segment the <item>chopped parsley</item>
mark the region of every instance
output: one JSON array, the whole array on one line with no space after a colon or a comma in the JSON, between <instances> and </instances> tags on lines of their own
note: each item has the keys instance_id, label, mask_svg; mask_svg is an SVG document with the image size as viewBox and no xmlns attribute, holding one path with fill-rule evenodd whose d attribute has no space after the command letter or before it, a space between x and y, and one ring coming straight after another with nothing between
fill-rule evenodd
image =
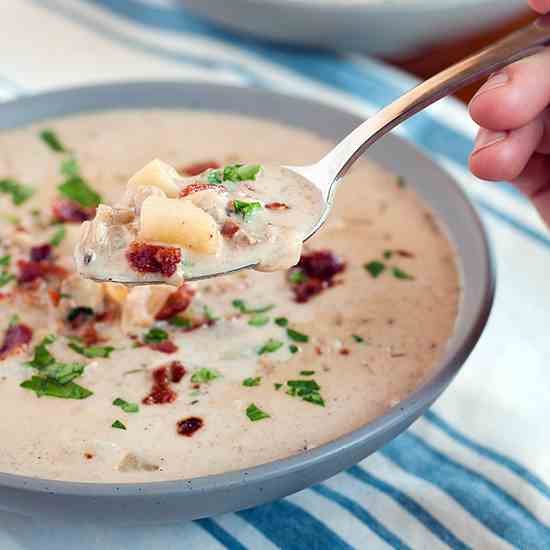
<instances>
[{"instance_id":1,"label":"chopped parsley","mask_svg":"<svg viewBox=\"0 0 550 550\"><path fill-rule=\"evenodd\" d=\"M62 384L53 380L39 376L32 376L32 378L21 383L20 386L25 389L28 389L35 392L38 397L47 396L66 399L84 399L89 397L94 394L89 390L73 382Z\"/></svg>"},{"instance_id":2,"label":"chopped parsley","mask_svg":"<svg viewBox=\"0 0 550 550\"><path fill-rule=\"evenodd\" d=\"M315 380L289 380L287 383L287 394L293 396L299 397L303 400L324 407L325 403L320 393L320 387Z\"/></svg>"},{"instance_id":3,"label":"chopped parsley","mask_svg":"<svg viewBox=\"0 0 550 550\"><path fill-rule=\"evenodd\" d=\"M155 344L160 343L168 339L169 335L166 331L162 329L157 327L153 327L143 336L143 340L145 344Z\"/></svg>"},{"instance_id":4,"label":"chopped parsley","mask_svg":"<svg viewBox=\"0 0 550 550\"><path fill-rule=\"evenodd\" d=\"M379 261L375 260L368 263L364 264L364 267L366 271L368 271L373 278L376 278L384 272L386 268L385 264Z\"/></svg>"},{"instance_id":5,"label":"chopped parsley","mask_svg":"<svg viewBox=\"0 0 550 550\"><path fill-rule=\"evenodd\" d=\"M9 320L9 327L15 326L19 324L20 323L20 319L19 315L15 314L12 314Z\"/></svg>"},{"instance_id":6,"label":"chopped parsley","mask_svg":"<svg viewBox=\"0 0 550 550\"><path fill-rule=\"evenodd\" d=\"M0 257L0 266L9 266L11 262L11 255L7 255Z\"/></svg>"},{"instance_id":7,"label":"chopped parsley","mask_svg":"<svg viewBox=\"0 0 550 550\"><path fill-rule=\"evenodd\" d=\"M78 203L83 207L87 208L96 207L101 201L100 195L93 190L84 179L77 175L75 176L71 176L58 186L58 189L61 194Z\"/></svg>"},{"instance_id":8,"label":"chopped parsley","mask_svg":"<svg viewBox=\"0 0 550 550\"><path fill-rule=\"evenodd\" d=\"M129 413L137 413L139 410L139 405L136 403L127 402L127 401L121 398L116 398L113 402L112 404L121 408L124 412Z\"/></svg>"},{"instance_id":9,"label":"chopped parsley","mask_svg":"<svg viewBox=\"0 0 550 550\"><path fill-rule=\"evenodd\" d=\"M283 385L284 384L278 383L274 383L274 387L277 392Z\"/></svg>"},{"instance_id":10,"label":"chopped parsley","mask_svg":"<svg viewBox=\"0 0 550 550\"><path fill-rule=\"evenodd\" d=\"M302 372L301 370L299 374L302 376L310 376L316 373L312 370L303 370Z\"/></svg>"},{"instance_id":11,"label":"chopped parsley","mask_svg":"<svg viewBox=\"0 0 550 550\"><path fill-rule=\"evenodd\" d=\"M16 277L12 274L9 273L5 271L4 271L0 273L0 287L4 286L15 279Z\"/></svg>"},{"instance_id":12,"label":"chopped parsley","mask_svg":"<svg viewBox=\"0 0 550 550\"><path fill-rule=\"evenodd\" d=\"M298 352L299 350L298 346L294 345L296 344L293 344L289 345L289 350L291 354L294 354Z\"/></svg>"},{"instance_id":13,"label":"chopped parsley","mask_svg":"<svg viewBox=\"0 0 550 550\"><path fill-rule=\"evenodd\" d=\"M67 321L71 322L75 320L80 316L89 317L93 317L95 314L93 309L89 307L79 306L78 307L72 308L69 312L67 316Z\"/></svg>"},{"instance_id":14,"label":"chopped parsley","mask_svg":"<svg viewBox=\"0 0 550 550\"><path fill-rule=\"evenodd\" d=\"M226 181L237 182L255 180L257 175L261 169L261 165L248 165L237 164L233 165L229 165L221 169L212 170L208 174L208 183L220 184Z\"/></svg>"},{"instance_id":15,"label":"chopped parsley","mask_svg":"<svg viewBox=\"0 0 550 550\"><path fill-rule=\"evenodd\" d=\"M50 240L50 244L53 246L59 246L66 236L66 231L65 227L61 226L62 227L58 228Z\"/></svg>"},{"instance_id":16,"label":"chopped parsley","mask_svg":"<svg viewBox=\"0 0 550 550\"><path fill-rule=\"evenodd\" d=\"M290 282L293 284L299 284L306 281L307 280L307 276L303 271L296 269L290 273L289 278Z\"/></svg>"},{"instance_id":17,"label":"chopped parsley","mask_svg":"<svg viewBox=\"0 0 550 550\"><path fill-rule=\"evenodd\" d=\"M40 343L35 347L33 359L26 364L30 367L40 370L54 363L56 361L47 348L51 344L56 340L55 336L49 335L44 337Z\"/></svg>"},{"instance_id":18,"label":"chopped parsley","mask_svg":"<svg viewBox=\"0 0 550 550\"><path fill-rule=\"evenodd\" d=\"M242 385L248 387L259 386L261 382L261 377L250 377L248 378L247 378L243 381Z\"/></svg>"},{"instance_id":19,"label":"chopped parsley","mask_svg":"<svg viewBox=\"0 0 550 550\"><path fill-rule=\"evenodd\" d=\"M262 355L266 353L272 353L277 351L278 350L284 345L281 341L271 338L262 346L260 348L257 353L259 354L257 355Z\"/></svg>"},{"instance_id":20,"label":"chopped parsley","mask_svg":"<svg viewBox=\"0 0 550 550\"><path fill-rule=\"evenodd\" d=\"M252 317L248 322L249 325L258 327L263 326L264 326L268 323L270 319L268 316L260 314L256 314L252 316Z\"/></svg>"},{"instance_id":21,"label":"chopped parsley","mask_svg":"<svg viewBox=\"0 0 550 550\"><path fill-rule=\"evenodd\" d=\"M62 153L67 151L67 150L62 143L55 132L50 129L45 129L40 132L40 137L45 144L49 146L52 151Z\"/></svg>"},{"instance_id":22,"label":"chopped parsley","mask_svg":"<svg viewBox=\"0 0 550 550\"><path fill-rule=\"evenodd\" d=\"M364 342L364 338L359 335L355 334L353 334L352 337L354 341L358 343L362 343Z\"/></svg>"},{"instance_id":23,"label":"chopped parsley","mask_svg":"<svg viewBox=\"0 0 550 550\"><path fill-rule=\"evenodd\" d=\"M274 320L274 321L278 326L285 327L288 325L288 319L284 317L279 317Z\"/></svg>"},{"instance_id":24,"label":"chopped parsley","mask_svg":"<svg viewBox=\"0 0 550 550\"><path fill-rule=\"evenodd\" d=\"M264 411L260 409L253 403L247 407L246 412L247 417L252 421L258 421L263 419L270 418L270 415Z\"/></svg>"},{"instance_id":25,"label":"chopped parsley","mask_svg":"<svg viewBox=\"0 0 550 550\"><path fill-rule=\"evenodd\" d=\"M127 429L125 425L119 420L115 420L111 426L113 428L125 430Z\"/></svg>"},{"instance_id":26,"label":"chopped parsley","mask_svg":"<svg viewBox=\"0 0 550 550\"><path fill-rule=\"evenodd\" d=\"M392 273L395 278L405 280L414 280L414 276L411 275L398 267L394 267L392 270Z\"/></svg>"},{"instance_id":27,"label":"chopped parsley","mask_svg":"<svg viewBox=\"0 0 550 550\"><path fill-rule=\"evenodd\" d=\"M16 206L19 206L28 200L34 193L34 189L27 185L22 184L11 178L0 179L0 193L6 194L11 196L12 203Z\"/></svg>"},{"instance_id":28,"label":"chopped parsley","mask_svg":"<svg viewBox=\"0 0 550 550\"><path fill-rule=\"evenodd\" d=\"M216 315L210 307L206 305L204 305L203 310L205 318L209 321L215 322L216 321L220 319L220 317Z\"/></svg>"},{"instance_id":29,"label":"chopped parsley","mask_svg":"<svg viewBox=\"0 0 550 550\"><path fill-rule=\"evenodd\" d=\"M249 218L255 210L263 208L262 207L261 203L256 201L254 202L249 202L238 200L237 199L233 201L235 212L242 215L244 219Z\"/></svg>"},{"instance_id":30,"label":"chopped parsley","mask_svg":"<svg viewBox=\"0 0 550 550\"><path fill-rule=\"evenodd\" d=\"M111 353L116 349L110 346L92 346L86 347L81 345L77 338L71 338L71 342L67 345L74 351L88 358L109 358Z\"/></svg>"},{"instance_id":31,"label":"chopped parsley","mask_svg":"<svg viewBox=\"0 0 550 550\"><path fill-rule=\"evenodd\" d=\"M211 369L205 368L201 368L191 376L191 382L195 384L207 383L220 377L220 374L216 371Z\"/></svg>"},{"instance_id":32,"label":"chopped parsley","mask_svg":"<svg viewBox=\"0 0 550 550\"><path fill-rule=\"evenodd\" d=\"M232 301L232 305L242 313L245 314L259 314L268 312L276 306L272 304L264 306L256 307L256 308L248 306L242 299L236 299Z\"/></svg>"},{"instance_id":33,"label":"chopped parsley","mask_svg":"<svg viewBox=\"0 0 550 550\"><path fill-rule=\"evenodd\" d=\"M73 157L68 157L61 162L60 169L61 174L68 178L80 175L80 170L77 159Z\"/></svg>"},{"instance_id":34,"label":"chopped parsley","mask_svg":"<svg viewBox=\"0 0 550 550\"><path fill-rule=\"evenodd\" d=\"M391 250L385 250L383 253L383 255L384 259L388 260L389 258L390 260L393 255L393 251Z\"/></svg>"},{"instance_id":35,"label":"chopped parsley","mask_svg":"<svg viewBox=\"0 0 550 550\"><path fill-rule=\"evenodd\" d=\"M193 327L193 323L192 322L189 318L177 315L175 315L168 320L168 323L173 326L180 328L183 328L188 329Z\"/></svg>"},{"instance_id":36,"label":"chopped parsley","mask_svg":"<svg viewBox=\"0 0 550 550\"><path fill-rule=\"evenodd\" d=\"M287 334L290 339L296 342L304 342L304 343L309 341L309 336L305 334L290 328L287 328Z\"/></svg>"},{"instance_id":37,"label":"chopped parsley","mask_svg":"<svg viewBox=\"0 0 550 550\"><path fill-rule=\"evenodd\" d=\"M221 184L222 184L223 180L222 178L223 176L222 171L218 169L219 170L213 170L209 172L208 171L207 179L208 183L216 185Z\"/></svg>"}]
</instances>

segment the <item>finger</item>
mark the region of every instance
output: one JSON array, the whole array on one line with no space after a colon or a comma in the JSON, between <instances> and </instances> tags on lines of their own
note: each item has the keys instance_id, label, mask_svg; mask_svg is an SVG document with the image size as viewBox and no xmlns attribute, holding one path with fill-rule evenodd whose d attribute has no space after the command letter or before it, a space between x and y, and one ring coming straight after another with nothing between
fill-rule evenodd
<instances>
[{"instance_id":1,"label":"finger","mask_svg":"<svg viewBox=\"0 0 550 550\"><path fill-rule=\"evenodd\" d=\"M518 129L507 132L496 132L480 128L473 152L470 157L470 170L477 176L488 181L512 180L518 177L524 170L530 158L534 153L541 142L544 134L544 125L542 119L539 118Z\"/></svg>"},{"instance_id":2,"label":"finger","mask_svg":"<svg viewBox=\"0 0 550 550\"><path fill-rule=\"evenodd\" d=\"M530 198L542 217L546 224L550 227L550 157L545 155L535 154L530 160L521 174L512 182L519 190Z\"/></svg>"},{"instance_id":3,"label":"finger","mask_svg":"<svg viewBox=\"0 0 550 550\"><path fill-rule=\"evenodd\" d=\"M548 13L550 10L550 0L528 0L528 2L531 8L539 13L543 14L544 13Z\"/></svg>"},{"instance_id":4,"label":"finger","mask_svg":"<svg viewBox=\"0 0 550 550\"><path fill-rule=\"evenodd\" d=\"M546 108L550 102L550 49L541 52L529 58L519 61L492 75L489 79L480 89L469 104L470 116L482 127L498 131L518 128L530 122Z\"/></svg>"}]
</instances>

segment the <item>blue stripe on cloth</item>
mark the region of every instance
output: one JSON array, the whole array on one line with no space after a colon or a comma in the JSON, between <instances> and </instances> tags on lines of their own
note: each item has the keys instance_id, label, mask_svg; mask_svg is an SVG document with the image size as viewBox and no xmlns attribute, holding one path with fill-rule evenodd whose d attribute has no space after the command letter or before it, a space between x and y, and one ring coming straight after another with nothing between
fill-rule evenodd
<instances>
[{"instance_id":1,"label":"blue stripe on cloth","mask_svg":"<svg viewBox=\"0 0 550 550\"><path fill-rule=\"evenodd\" d=\"M455 429L432 410L425 413L423 418L441 430L453 439L459 443L509 470L528 483L541 493L545 498L550 498L550 487L542 480L523 466L512 459L474 441Z\"/></svg>"},{"instance_id":2,"label":"blue stripe on cloth","mask_svg":"<svg viewBox=\"0 0 550 550\"><path fill-rule=\"evenodd\" d=\"M366 525L372 531L390 546L398 550L413 550L375 518L364 508L351 499L323 485L316 485L310 489L328 499L336 503L349 512Z\"/></svg>"},{"instance_id":3,"label":"blue stripe on cloth","mask_svg":"<svg viewBox=\"0 0 550 550\"><path fill-rule=\"evenodd\" d=\"M466 550L470 548L434 517L424 508L413 499L402 491L367 472L362 468L358 466L354 466L347 470L347 473L358 480L373 487L391 498L413 516L443 542L454 550Z\"/></svg>"},{"instance_id":4,"label":"blue stripe on cloth","mask_svg":"<svg viewBox=\"0 0 550 550\"><path fill-rule=\"evenodd\" d=\"M261 532L276 545L287 550L302 550L305 542L310 549L320 549L329 548L333 550L347 550L352 548L347 543L323 523L301 508L285 500L275 502L239 512L237 514Z\"/></svg>"},{"instance_id":5,"label":"blue stripe on cloth","mask_svg":"<svg viewBox=\"0 0 550 550\"><path fill-rule=\"evenodd\" d=\"M480 474L460 464L434 448L412 433L406 431L382 449L381 453L404 470L440 488L489 529L512 545L533 550L547 550L550 546L550 529L540 521L520 503L497 485Z\"/></svg>"},{"instance_id":6,"label":"blue stripe on cloth","mask_svg":"<svg viewBox=\"0 0 550 550\"><path fill-rule=\"evenodd\" d=\"M234 537L224 529L217 524L214 520L208 518L205 518L194 521L197 524L207 532L226 548L230 550L246 550L246 547L243 545Z\"/></svg>"},{"instance_id":7,"label":"blue stripe on cloth","mask_svg":"<svg viewBox=\"0 0 550 550\"><path fill-rule=\"evenodd\" d=\"M266 44L248 37L238 36L207 24L197 19L182 8L177 7L173 8L150 5L133 0L84 0L102 6L117 14L140 24L175 32L183 32L204 35L245 48L247 52L259 55L328 86L361 98L380 107L399 97L406 89L395 85L395 80L373 72L366 74L362 68L352 61L335 53L295 47L276 46L271 43ZM411 139L432 154L442 155L463 167L467 167L469 154L472 148L472 140L441 122L424 111L403 125ZM502 189L523 201L525 197L511 185L506 183L498 183Z\"/></svg>"}]
</instances>

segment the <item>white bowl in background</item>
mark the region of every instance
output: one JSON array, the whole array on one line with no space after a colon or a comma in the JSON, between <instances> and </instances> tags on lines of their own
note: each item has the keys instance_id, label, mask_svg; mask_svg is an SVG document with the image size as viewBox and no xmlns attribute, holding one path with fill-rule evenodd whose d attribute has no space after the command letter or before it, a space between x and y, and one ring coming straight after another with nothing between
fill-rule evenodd
<instances>
[{"instance_id":1,"label":"white bowl in background","mask_svg":"<svg viewBox=\"0 0 550 550\"><path fill-rule=\"evenodd\" d=\"M409 56L435 43L473 34L501 23L527 10L526 0L181 0L182 4L196 14L231 30L282 43L350 51L398 57Z\"/></svg>"}]
</instances>

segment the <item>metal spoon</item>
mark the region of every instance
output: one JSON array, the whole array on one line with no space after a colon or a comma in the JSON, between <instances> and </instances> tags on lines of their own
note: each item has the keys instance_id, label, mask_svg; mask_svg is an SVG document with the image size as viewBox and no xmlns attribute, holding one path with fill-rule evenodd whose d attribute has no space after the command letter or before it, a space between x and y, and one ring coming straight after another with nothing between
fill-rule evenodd
<instances>
[{"instance_id":1,"label":"metal spoon","mask_svg":"<svg viewBox=\"0 0 550 550\"><path fill-rule=\"evenodd\" d=\"M304 241L310 238L322 227L330 213L336 188L356 160L375 142L399 124L440 99L481 78L514 62L538 52L550 43L550 15L541 17L532 23L428 79L379 111L353 131L339 143L323 158L317 164L306 166L289 166L285 167L299 174L320 190L325 203L323 212L318 221L307 234ZM254 268L256 264L247 264L224 272L193 275L185 280L197 280L222 275L249 268ZM127 284L144 284L131 281L118 281Z\"/></svg>"}]
</instances>

